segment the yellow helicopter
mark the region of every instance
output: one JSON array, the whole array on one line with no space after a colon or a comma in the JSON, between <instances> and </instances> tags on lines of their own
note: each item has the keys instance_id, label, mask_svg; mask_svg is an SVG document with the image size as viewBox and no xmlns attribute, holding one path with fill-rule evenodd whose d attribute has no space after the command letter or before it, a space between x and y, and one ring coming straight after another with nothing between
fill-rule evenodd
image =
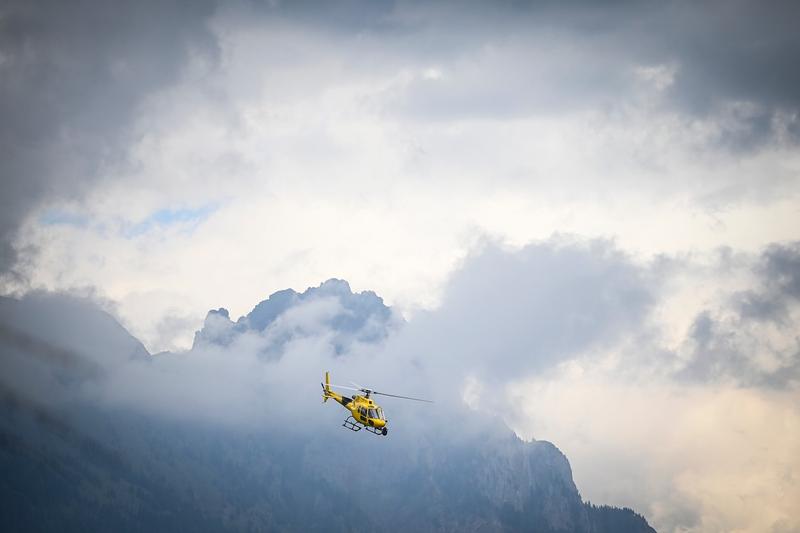
<instances>
[{"instance_id":1,"label":"yellow helicopter","mask_svg":"<svg viewBox=\"0 0 800 533\"><path fill-rule=\"evenodd\" d=\"M387 427L388 421L384 416L382 408L371 399L370 395L378 395L424 402L433 403L433 401L379 392L353 383L358 388L330 384L329 372L325 371L325 384L321 383L324 403L329 399L333 399L349 410L351 414L344 422L342 426L353 431L359 431L363 428L373 434L386 436L388 431ZM332 387L347 389L364 393L363 395L355 394L349 397L331 390Z\"/></svg>"}]
</instances>

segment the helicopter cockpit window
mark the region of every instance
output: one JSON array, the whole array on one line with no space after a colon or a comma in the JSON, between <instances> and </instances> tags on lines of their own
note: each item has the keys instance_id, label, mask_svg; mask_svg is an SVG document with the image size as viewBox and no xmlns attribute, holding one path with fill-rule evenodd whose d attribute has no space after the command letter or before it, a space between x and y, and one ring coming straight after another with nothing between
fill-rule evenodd
<instances>
[{"instance_id":1,"label":"helicopter cockpit window","mask_svg":"<svg viewBox=\"0 0 800 533\"><path fill-rule=\"evenodd\" d=\"M383 410L379 407L378 408L369 410L369 417L377 419L384 420Z\"/></svg>"}]
</instances>

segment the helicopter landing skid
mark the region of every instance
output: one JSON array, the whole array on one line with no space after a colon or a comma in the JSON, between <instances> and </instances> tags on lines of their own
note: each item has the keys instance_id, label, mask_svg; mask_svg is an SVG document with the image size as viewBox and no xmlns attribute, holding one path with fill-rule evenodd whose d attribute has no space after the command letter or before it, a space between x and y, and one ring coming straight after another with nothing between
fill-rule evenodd
<instances>
[{"instance_id":1,"label":"helicopter landing skid","mask_svg":"<svg viewBox=\"0 0 800 533\"><path fill-rule=\"evenodd\" d=\"M351 415L343 422L342 426L352 431L356 432L361 430L363 426L356 421Z\"/></svg>"},{"instance_id":2,"label":"helicopter landing skid","mask_svg":"<svg viewBox=\"0 0 800 533\"><path fill-rule=\"evenodd\" d=\"M381 436L385 436L386 434L386 428L381 428L381 429L369 426L364 426L364 429L373 434Z\"/></svg>"}]
</instances>

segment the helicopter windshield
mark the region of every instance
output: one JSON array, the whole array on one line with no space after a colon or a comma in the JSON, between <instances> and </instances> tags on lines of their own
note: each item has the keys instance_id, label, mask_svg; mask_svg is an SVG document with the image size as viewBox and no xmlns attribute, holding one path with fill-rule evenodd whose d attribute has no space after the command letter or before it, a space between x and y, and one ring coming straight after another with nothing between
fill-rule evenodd
<instances>
[{"instance_id":1,"label":"helicopter windshield","mask_svg":"<svg viewBox=\"0 0 800 533\"><path fill-rule=\"evenodd\" d=\"M375 419L385 420L383 413L382 408L378 407L375 409L370 409L368 412L368 416L371 418L377 418Z\"/></svg>"}]
</instances>

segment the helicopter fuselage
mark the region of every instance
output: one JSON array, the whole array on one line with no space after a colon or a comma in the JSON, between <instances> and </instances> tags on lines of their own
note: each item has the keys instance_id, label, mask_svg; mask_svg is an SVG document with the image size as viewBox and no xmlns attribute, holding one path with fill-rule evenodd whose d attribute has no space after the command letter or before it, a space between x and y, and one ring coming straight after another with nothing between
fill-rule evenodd
<instances>
[{"instance_id":1,"label":"helicopter fuselage","mask_svg":"<svg viewBox=\"0 0 800 533\"><path fill-rule=\"evenodd\" d=\"M345 422L344 426L354 431L358 431L363 427L373 433L387 435L387 421L380 406L369 397L369 392L364 395L355 394L357 395L348 396L338 393L330 388L329 374L326 371L325 382L323 385L323 401L325 402L329 399L333 399L352 413Z\"/></svg>"}]
</instances>

